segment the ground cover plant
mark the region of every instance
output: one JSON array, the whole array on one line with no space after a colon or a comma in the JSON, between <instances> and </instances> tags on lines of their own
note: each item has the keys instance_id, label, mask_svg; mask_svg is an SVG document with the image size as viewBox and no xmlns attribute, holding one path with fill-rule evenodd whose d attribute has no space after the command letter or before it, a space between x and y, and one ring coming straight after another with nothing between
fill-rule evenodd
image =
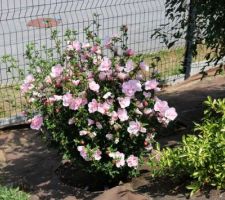
<instances>
[{"instance_id":1,"label":"ground cover plant","mask_svg":"<svg viewBox=\"0 0 225 200\"><path fill-rule=\"evenodd\" d=\"M0 199L3 200L28 200L29 196L29 195L21 191L19 191L19 189L8 188L4 186L0 186Z\"/></svg>"},{"instance_id":2,"label":"ground cover plant","mask_svg":"<svg viewBox=\"0 0 225 200\"><path fill-rule=\"evenodd\" d=\"M101 177L111 180L123 180L138 174L138 167L143 161L144 156L150 152L155 144L154 137L158 129L162 126L166 126L176 118L177 114L175 108L169 107L167 102L156 97L155 93L160 90L158 81L154 77L150 78L149 70L149 66L143 62L143 57L135 54L134 50L127 48L127 26L121 26L121 32L103 40L98 37L97 32L90 30L90 28L85 29L87 41L82 43L75 38L76 34L72 31L67 31L65 35L67 42L67 47L62 51L61 44L57 37L56 31L53 31L52 38L56 44L56 55L53 49L44 48L45 56L36 50L33 44L28 45L26 55L29 62L29 73L25 78L20 90L24 95L27 101L28 106L24 114L30 118L31 128L36 130L45 129L48 134L48 139L52 140L63 155L81 169L96 174L101 174Z\"/></svg>"},{"instance_id":3,"label":"ground cover plant","mask_svg":"<svg viewBox=\"0 0 225 200\"><path fill-rule=\"evenodd\" d=\"M152 174L156 177L169 177L178 180L186 176L187 182L187 189L191 190L191 196L197 191L205 188L209 186L218 188L219 189L224 189L225 187L225 115L225 99L211 100L213 99L209 98L205 103L207 107L204 113L204 117L202 123L195 125L195 130L198 135L190 135L184 136L180 145L174 148L166 148L159 152L160 158L158 162L150 162L150 164L154 169ZM153 157L151 157L151 161L156 159Z\"/></svg>"}]
</instances>

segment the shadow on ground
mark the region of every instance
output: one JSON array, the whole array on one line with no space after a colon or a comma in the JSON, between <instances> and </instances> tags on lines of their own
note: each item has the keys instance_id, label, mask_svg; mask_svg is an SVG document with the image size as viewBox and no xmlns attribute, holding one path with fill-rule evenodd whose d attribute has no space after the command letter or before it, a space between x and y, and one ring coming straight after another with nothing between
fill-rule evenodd
<instances>
[{"instance_id":1,"label":"shadow on ground","mask_svg":"<svg viewBox=\"0 0 225 200\"><path fill-rule=\"evenodd\" d=\"M12 186L17 187L19 186L22 190L36 194L41 198L38 199L63 199L69 196L75 196L78 198L92 199L97 195L94 193L89 193L83 190L65 185L59 181L55 173L55 169L60 165L61 158L60 157L55 150L48 148L43 142L38 132L32 131L28 128L17 128L12 130L8 129L9 130L0 131L0 149L3 153L4 158L0 159L1 165L0 176L3 180L2 181L4 184ZM4 163L2 162L4 159Z\"/></svg>"}]
</instances>

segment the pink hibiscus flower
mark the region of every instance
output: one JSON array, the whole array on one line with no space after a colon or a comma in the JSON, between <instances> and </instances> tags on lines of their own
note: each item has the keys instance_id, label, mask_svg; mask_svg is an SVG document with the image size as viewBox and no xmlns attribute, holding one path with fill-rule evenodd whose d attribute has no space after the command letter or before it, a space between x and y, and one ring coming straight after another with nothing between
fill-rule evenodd
<instances>
[{"instance_id":1,"label":"pink hibiscus flower","mask_svg":"<svg viewBox=\"0 0 225 200\"><path fill-rule=\"evenodd\" d=\"M88 103L88 107L89 113L93 113L97 111L98 109L98 101L97 103L96 99L92 99L92 101Z\"/></svg>"},{"instance_id":2,"label":"pink hibiscus flower","mask_svg":"<svg viewBox=\"0 0 225 200\"><path fill-rule=\"evenodd\" d=\"M125 108L129 106L130 104L130 99L131 98L127 97L122 98L124 97L119 97L117 98L121 108Z\"/></svg>"},{"instance_id":3,"label":"pink hibiscus flower","mask_svg":"<svg viewBox=\"0 0 225 200\"><path fill-rule=\"evenodd\" d=\"M128 167L132 167L137 168L138 166L138 157L133 156L135 155L130 155L127 159L126 161L128 166Z\"/></svg>"},{"instance_id":4,"label":"pink hibiscus flower","mask_svg":"<svg viewBox=\"0 0 225 200\"><path fill-rule=\"evenodd\" d=\"M39 130L41 127L43 123L43 117L41 115L37 115L33 117L31 121L31 126L30 124L31 129Z\"/></svg>"},{"instance_id":5,"label":"pink hibiscus flower","mask_svg":"<svg viewBox=\"0 0 225 200\"><path fill-rule=\"evenodd\" d=\"M172 107L168 109L165 111L165 117L168 119L173 121L177 116L177 112L176 112L175 108Z\"/></svg>"},{"instance_id":6,"label":"pink hibiscus flower","mask_svg":"<svg viewBox=\"0 0 225 200\"><path fill-rule=\"evenodd\" d=\"M141 85L140 81L136 80L130 80L128 81L123 83L122 87L122 91L126 96L130 97L134 96L135 92L140 91L142 91Z\"/></svg>"},{"instance_id":7,"label":"pink hibiscus flower","mask_svg":"<svg viewBox=\"0 0 225 200\"><path fill-rule=\"evenodd\" d=\"M121 122L122 120L122 122L128 120L129 118L128 114L127 113L126 109L120 109L119 107L117 114L117 115Z\"/></svg>"},{"instance_id":8,"label":"pink hibiscus flower","mask_svg":"<svg viewBox=\"0 0 225 200\"><path fill-rule=\"evenodd\" d=\"M94 80L90 82L89 81L89 86L90 90L91 90L98 93L100 88L99 84L97 84Z\"/></svg>"},{"instance_id":9,"label":"pink hibiscus flower","mask_svg":"<svg viewBox=\"0 0 225 200\"><path fill-rule=\"evenodd\" d=\"M60 76L61 76L61 75L63 71L63 67L59 64L57 65L52 67L50 75L52 76L50 77L56 78Z\"/></svg>"},{"instance_id":10,"label":"pink hibiscus flower","mask_svg":"<svg viewBox=\"0 0 225 200\"><path fill-rule=\"evenodd\" d=\"M98 69L100 71L109 71L111 67L111 63L112 64L109 58L105 57L104 56L103 60Z\"/></svg>"}]
</instances>

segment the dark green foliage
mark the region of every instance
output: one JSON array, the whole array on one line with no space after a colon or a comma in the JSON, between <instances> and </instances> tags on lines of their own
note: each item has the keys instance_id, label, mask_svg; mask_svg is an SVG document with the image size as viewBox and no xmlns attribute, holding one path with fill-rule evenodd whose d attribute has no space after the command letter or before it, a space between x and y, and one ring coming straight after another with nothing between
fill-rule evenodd
<instances>
[{"instance_id":1,"label":"dark green foliage","mask_svg":"<svg viewBox=\"0 0 225 200\"><path fill-rule=\"evenodd\" d=\"M206 55L206 59L217 62L225 56L225 36L224 32L225 28L225 14L224 10L225 0L220 0L216 1L210 0L203 1L199 0L192 0L188 1L184 0L166 0L166 16L169 20L170 23L161 25L161 28L157 29L154 35L161 37L163 41L168 47L168 48L172 47L175 43L181 39L185 39L188 40L187 35L188 37L187 30L190 23L194 23L195 24L193 49L193 53L196 54L196 49L198 44L204 43L207 47L211 49L211 52ZM190 21L189 12L190 7L191 8L195 9L196 14L195 17L195 21ZM169 28L174 33L171 35L167 35Z\"/></svg>"}]
</instances>

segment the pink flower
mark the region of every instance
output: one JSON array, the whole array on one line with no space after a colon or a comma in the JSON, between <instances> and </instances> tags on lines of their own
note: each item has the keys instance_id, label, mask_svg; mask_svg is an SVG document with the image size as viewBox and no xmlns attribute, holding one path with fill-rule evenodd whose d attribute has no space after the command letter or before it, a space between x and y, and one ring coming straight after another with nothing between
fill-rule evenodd
<instances>
[{"instance_id":1,"label":"pink flower","mask_svg":"<svg viewBox=\"0 0 225 200\"><path fill-rule=\"evenodd\" d=\"M150 98L152 96L151 93L152 92L143 92L143 94L145 97L146 98Z\"/></svg>"},{"instance_id":2,"label":"pink flower","mask_svg":"<svg viewBox=\"0 0 225 200\"><path fill-rule=\"evenodd\" d=\"M82 104L83 101L82 98L78 97L76 98L71 99L69 106L70 109L73 110L78 110Z\"/></svg>"},{"instance_id":3,"label":"pink flower","mask_svg":"<svg viewBox=\"0 0 225 200\"><path fill-rule=\"evenodd\" d=\"M72 94L68 93L64 95L63 96L62 98L63 102L63 106L65 106L65 107L69 106L72 100L73 99Z\"/></svg>"},{"instance_id":4,"label":"pink flower","mask_svg":"<svg viewBox=\"0 0 225 200\"><path fill-rule=\"evenodd\" d=\"M133 56L135 54L134 50L130 49L127 49L125 53L127 56Z\"/></svg>"},{"instance_id":5,"label":"pink flower","mask_svg":"<svg viewBox=\"0 0 225 200\"><path fill-rule=\"evenodd\" d=\"M52 82L52 80L50 76L46 76L45 81L46 83L51 84Z\"/></svg>"},{"instance_id":6,"label":"pink flower","mask_svg":"<svg viewBox=\"0 0 225 200\"><path fill-rule=\"evenodd\" d=\"M84 160L89 161L90 159L88 157L87 151L84 146L78 146L77 149L80 153L80 154L83 158Z\"/></svg>"},{"instance_id":7,"label":"pink flower","mask_svg":"<svg viewBox=\"0 0 225 200\"><path fill-rule=\"evenodd\" d=\"M92 81L94 76L94 73L91 71L86 71L87 77L89 80L90 81Z\"/></svg>"},{"instance_id":8,"label":"pink flower","mask_svg":"<svg viewBox=\"0 0 225 200\"><path fill-rule=\"evenodd\" d=\"M117 169L118 168L119 168L125 165L125 160L124 159L125 155L124 154L119 152L118 150L117 152L113 152L109 153L109 157L113 158L114 162L115 161Z\"/></svg>"},{"instance_id":9,"label":"pink flower","mask_svg":"<svg viewBox=\"0 0 225 200\"><path fill-rule=\"evenodd\" d=\"M136 121L130 121L129 123L129 127L127 129L128 132L132 135L138 136L139 131L140 132L145 133L146 131L147 130L143 127L142 126L140 122Z\"/></svg>"},{"instance_id":10,"label":"pink flower","mask_svg":"<svg viewBox=\"0 0 225 200\"><path fill-rule=\"evenodd\" d=\"M118 117L120 120L120 121L124 122L122 121L125 121L129 119L129 115L128 117L126 109L121 109L119 108L117 113Z\"/></svg>"},{"instance_id":11,"label":"pink flower","mask_svg":"<svg viewBox=\"0 0 225 200\"><path fill-rule=\"evenodd\" d=\"M92 53L101 54L101 49L98 45L94 45L91 49L91 51Z\"/></svg>"},{"instance_id":12,"label":"pink flower","mask_svg":"<svg viewBox=\"0 0 225 200\"><path fill-rule=\"evenodd\" d=\"M113 111L114 112L110 113L110 117L111 117L110 123L111 125L115 123L114 122L118 119L118 115L117 112Z\"/></svg>"},{"instance_id":13,"label":"pink flower","mask_svg":"<svg viewBox=\"0 0 225 200\"><path fill-rule=\"evenodd\" d=\"M31 129L39 130L41 127L43 123L43 117L41 115L37 115L33 117L31 121L31 126L30 124Z\"/></svg>"},{"instance_id":14,"label":"pink flower","mask_svg":"<svg viewBox=\"0 0 225 200\"><path fill-rule=\"evenodd\" d=\"M99 78L102 82L103 81L106 79L106 73L104 72L100 72L99 74Z\"/></svg>"},{"instance_id":15,"label":"pink flower","mask_svg":"<svg viewBox=\"0 0 225 200\"><path fill-rule=\"evenodd\" d=\"M111 67L111 63L112 64L109 58L105 57L104 56L103 60L98 69L100 71L109 71Z\"/></svg>"},{"instance_id":16,"label":"pink flower","mask_svg":"<svg viewBox=\"0 0 225 200\"><path fill-rule=\"evenodd\" d=\"M161 89L157 87L159 83L155 80L157 79L155 79L145 82L145 90L154 90L158 91Z\"/></svg>"},{"instance_id":17,"label":"pink flower","mask_svg":"<svg viewBox=\"0 0 225 200\"><path fill-rule=\"evenodd\" d=\"M28 92L30 90L34 88L34 85L30 83L23 83L20 87L21 93L24 94Z\"/></svg>"},{"instance_id":18,"label":"pink flower","mask_svg":"<svg viewBox=\"0 0 225 200\"><path fill-rule=\"evenodd\" d=\"M102 129L103 127L101 123L100 122L96 122L96 126L98 129Z\"/></svg>"},{"instance_id":19,"label":"pink flower","mask_svg":"<svg viewBox=\"0 0 225 200\"><path fill-rule=\"evenodd\" d=\"M117 98L121 108L125 108L129 106L130 104L130 98L128 97L123 97L125 98L119 97Z\"/></svg>"},{"instance_id":20,"label":"pink flower","mask_svg":"<svg viewBox=\"0 0 225 200\"><path fill-rule=\"evenodd\" d=\"M94 157L94 160L98 160L97 161L101 159L101 156L102 152L98 149L97 149L92 156Z\"/></svg>"},{"instance_id":21,"label":"pink flower","mask_svg":"<svg viewBox=\"0 0 225 200\"><path fill-rule=\"evenodd\" d=\"M100 87L99 84L98 85L95 81L91 81L90 83L89 81L89 87L92 91L97 92L99 92Z\"/></svg>"},{"instance_id":22,"label":"pink flower","mask_svg":"<svg viewBox=\"0 0 225 200\"><path fill-rule=\"evenodd\" d=\"M97 111L98 109L98 101L97 103L96 99L92 99L91 103L90 101L88 105L89 113L93 113Z\"/></svg>"},{"instance_id":23,"label":"pink flower","mask_svg":"<svg viewBox=\"0 0 225 200\"><path fill-rule=\"evenodd\" d=\"M53 96L55 100L55 101L59 101L62 100L63 97L60 95L55 95Z\"/></svg>"},{"instance_id":24,"label":"pink flower","mask_svg":"<svg viewBox=\"0 0 225 200\"><path fill-rule=\"evenodd\" d=\"M134 68L134 64L132 60L128 60L124 69L124 71L128 73L132 71Z\"/></svg>"},{"instance_id":25,"label":"pink flower","mask_svg":"<svg viewBox=\"0 0 225 200\"><path fill-rule=\"evenodd\" d=\"M61 75L63 71L63 67L59 64L55 66L53 67L52 67L50 75L52 76L50 77L56 78L60 76L61 76Z\"/></svg>"},{"instance_id":26,"label":"pink flower","mask_svg":"<svg viewBox=\"0 0 225 200\"><path fill-rule=\"evenodd\" d=\"M73 41L72 44L68 45L67 48L68 50L72 50L75 49L78 53L81 49L81 43L78 41Z\"/></svg>"},{"instance_id":27,"label":"pink flower","mask_svg":"<svg viewBox=\"0 0 225 200\"><path fill-rule=\"evenodd\" d=\"M163 101L159 99L158 98L154 106L154 110L160 112L160 114L164 116L167 109L168 111L169 108L168 103L165 101Z\"/></svg>"},{"instance_id":28,"label":"pink flower","mask_svg":"<svg viewBox=\"0 0 225 200\"><path fill-rule=\"evenodd\" d=\"M125 95L130 97L134 96L135 92L140 91L142 91L141 85L140 81L136 80L130 80L128 81L123 83L122 87L122 91Z\"/></svg>"},{"instance_id":29,"label":"pink flower","mask_svg":"<svg viewBox=\"0 0 225 200\"><path fill-rule=\"evenodd\" d=\"M141 70L143 70L145 72L149 72L149 66L147 65L143 62L141 62L140 65Z\"/></svg>"},{"instance_id":30,"label":"pink flower","mask_svg":"<svg viewBox=\"0 0 225 200\"><path fill-rule=\"evenodd\" d=\"M80 80L72 80L73 85L78 86L80 82Z\"/></svg>"},{"instance_id":31,"label":"pink flower","mask_svg":"<svg viewBox=\"0 0 225 200\"><path fill-rule=\"evenodd\" d=\"M77 51L79 52L81 49L81 43L78 41L73 41L72 43L72 47Z\"/></svg>"},{"instance_id":32,"label":"pink flower","mask_svg":"<svg viewBox=\"0 0 225 200\"><path fill-rule=\"evenodd\" d=\"M109 140L112 140L113 139L113 135L111 134L106 134L106 138Z\"/></svg>"},{"instance_id":33,"label":"pink flower","mask_svg":"<svg viewBox=\"0 0 225 200\"><path fill-rule=\"evenodd\" d=\"M111 105L106 102L102 103L104 104L99 103L98 106L98 112L100 112L102 114L107 114L111 106Z\"/></svg>"},{"instance_id":34,"label":"pink flower","mask_svg":"<svg viewBox=\"0 0 225 200\"><path fill-rule=\"evenodd\" d=\"M83 131L79 131L79 135L82 136L87 135L89 132L85 130L81 130Z\"/></svg>"},{"instance_id":35,"label":"pink flower","mask_svg":"<svg viewBox=\"0 0 225 200\"><path fill-rule=\"evenodd\" d=\"M30 75L27 75L24 81L24 83L30 84L28 83L33 83L35 80L32 74L28 74Z\"/></svg>"},{"instance_id":36,"label":"pink flower","mask_svg":"<svg viewBox=\"0 0 225 200\"><path fill-rule=\"evenodd\" d=\"M117 77L121 80L123 81L124 80L128 78L128 75L125 73L121 72L117 74Z\"/></svg>"},{"instance_id":37,"label":"pink flower","mask_svg":"<svg viewBox=\"0 0 225 200\"><path fill-rule=\"evenodd\" d=\"M153 111L151 108L145 108L144 110L144 114L147 115L151 114Z\"/></svg>"},{"instance_id":38,"label":"pink flower","mask_svg":"<svg viewBox=\"0 0 225 200\"><path fill-rule=\"evenodd\" d=\"M137 168L138 166L138 157L133 156L135 155L130 155L127 159L126 161L128 166L128 167L132 167Z\"/></svg>"},{"instance_id":39,"label":"pink flower","mask_svg":"<svg viewBox=\"0 0 225 200\"><path fill-rule=\"evenodd\" d=\"M91 119L88 118L88 126L95 124L95 121Z\"/></svg>"},{"instance_id":40,"label":"pink flower","mask_svg":"<svg viewBox=\"0 0 225 200\"><path fill-rule=\"evenodd\" d=\"M108 37L105 37L103 44L108 50L110 48L112 43L111 38L107 36Z\"/></svg>"},{"instance_id":41,"label":"pink flower","mask_svg":"<svg viewBox=\"0 0 225 200\"><path fill-rule=\"evenodd\" d=\"M170 120L174 120L177 116L177 112L176 112L175 108L172 107L168 109L165 111L165 117Z\"/></svg>"}]
</instances>

